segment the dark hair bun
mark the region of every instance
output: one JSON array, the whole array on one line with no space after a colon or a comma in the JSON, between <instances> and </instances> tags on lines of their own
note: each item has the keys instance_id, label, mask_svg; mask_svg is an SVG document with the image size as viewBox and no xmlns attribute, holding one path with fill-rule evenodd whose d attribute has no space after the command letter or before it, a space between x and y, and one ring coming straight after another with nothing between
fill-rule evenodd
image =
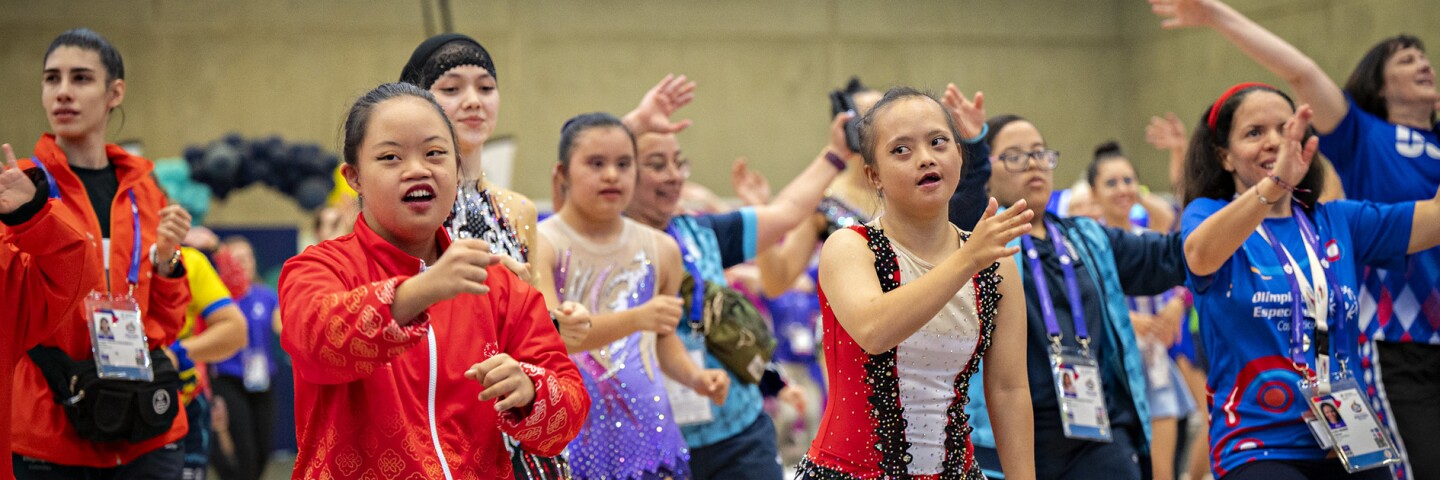
<instances>
[{"instance_id":1,"label":"dark hair bun","mask_svg":"<svg viewBox=\"0 0 1440 480\"><path fill-rule=\"evenodd\" d=\"M1124 153L1118 141L1111 139L1096 146L1094 150L1094 155L1095 159L1099 159L1116 156L1124 156Z\"/></svg>"}]
</instances>

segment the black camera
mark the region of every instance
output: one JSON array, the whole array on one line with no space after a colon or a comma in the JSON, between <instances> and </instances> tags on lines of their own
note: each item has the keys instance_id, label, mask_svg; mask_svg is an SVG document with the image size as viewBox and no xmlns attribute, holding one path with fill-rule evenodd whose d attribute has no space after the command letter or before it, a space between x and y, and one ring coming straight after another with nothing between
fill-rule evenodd
<instances>
[{"instance_id":1,"label":"black camera","mask_svg":"<svg viewBox=\"0 0 1440 480\"><path fill-rule=\"evenodd\" d=\"M845 135L848 148L853 152L860 152L861 148L860 143L860 115L856 108L853 100L850 94L842 90L836 90L831 92L829 96L831 105L831 118L844 112L851 112L855 115L845 122Z\"/></svg>"}]
</instances>

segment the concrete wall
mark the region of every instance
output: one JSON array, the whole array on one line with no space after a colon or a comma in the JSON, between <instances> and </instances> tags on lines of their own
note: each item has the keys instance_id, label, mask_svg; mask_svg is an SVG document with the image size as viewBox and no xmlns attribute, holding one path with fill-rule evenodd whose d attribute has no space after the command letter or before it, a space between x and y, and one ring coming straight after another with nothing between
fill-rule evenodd
<instances>
[{"instance_id":1,"label":"concrete wall","mask_svg":"<svg viewBox=\"0 0 1440 480\"><path fill-rule=\"evenodd\" d=\"M1020 113L1034 120L1063 155L1059 178L1066 183L1080 174L1095 143L1114 136L1126 142L1148 183L1164 187L1163 158L1141 142L1146 117L1172 109L1188 121L1227 84L1254 78L1274 81L1212 32L1162 32L1142 0L1107 0L729 1L725 2L625 0L603 2L566 0L468 2L452 0L455 30L480 38L496 58L503 99L497 133L518 139L515 188L538 199L548 198L548 175L561 122L576 113L599 110L623 114L664 73L683 71L699 82L698 98L680 114L697 122L680 140L696 164L694 178L727 196L729 162L744 154L778 187L802 169L824 143L828 107L825 94L856 73L874 86L907 84L937 92L952 81L966 91L985 90L990 113ZM365 0L257 0L244 2L7 0L0 12L0 96L0 141L15 143L23 153L47 127L39 101L41 56L50 39L68 27L90 26L110 38L125 55L129 87L122 127L113 121L111 139L139 138L151 159L178 155L186 145L204 143L232 131L249 136L279 134L291 141L313 141L337 150L344 111L354 97L381 82L394 80L413 47L426 36L421 2ZM1436 40L1437 9L1418 0L1301 0L1287 1L1242 1L1241 8L1296 42L1339 78L1375 39L1402 29ZM304 222L303 213L273 193L252 188L213 209L211 223L236 225Z\"/></svg>"}]
</instances>

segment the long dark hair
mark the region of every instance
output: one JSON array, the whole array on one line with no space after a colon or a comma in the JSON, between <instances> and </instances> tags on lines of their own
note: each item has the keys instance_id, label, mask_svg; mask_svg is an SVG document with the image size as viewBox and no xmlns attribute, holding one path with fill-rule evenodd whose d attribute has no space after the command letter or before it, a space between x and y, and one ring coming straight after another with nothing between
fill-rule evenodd
<instances>
[{"instance_id":1,"label":"long dark hair","mask_svg":"<svg viewBox=\"0 0 1440 480\"><path fill-rule=\"evenodd\" d=\"M1292 99L1282 91L1263 85L1255 85L1238 91L1221 104L1215 127L1211 129L1207 123L1212 107L1204 112L1197 123L1186 154L1184 187L1185 205L1198 198L1232 199L1237 193L1232 173L1224 169L1221 154L1222 150L1227 149L1235 112L1248 96L1257 91L1272 92L1280 96L1294 109L1295 105ZM1320 161L1314 161L1292 195L1309 208L1313 208L1322 193L1324 182L1324 170ZM1314 135L1313 128L1306 132L1306 139Z\"/></svg>"},{"instance_id":2,"label":"long dark hair","mask_svg":"<svg viewBox=\"0 0 1440 480\"><path fill-rule=\"evenodd\" d=\"M1424 52L1424 45L1419 38L1406 34L1401 34L1381 41L1372 47L1361 59L1345 83L1344 90L1355 102L1358 107L1388 122L1388 108L1381 91L1385 85L1385 65L1394 54L1403 49L1412 47ZM1430 121L1434 124L1436 117L1432 110Z\"/></svg>"}]
</instances>

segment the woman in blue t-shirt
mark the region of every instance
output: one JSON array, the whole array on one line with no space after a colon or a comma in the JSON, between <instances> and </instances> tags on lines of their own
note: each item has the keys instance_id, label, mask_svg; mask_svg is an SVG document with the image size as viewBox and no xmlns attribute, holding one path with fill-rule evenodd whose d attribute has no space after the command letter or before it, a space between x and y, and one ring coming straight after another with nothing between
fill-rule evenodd
<instances>
[{"instance_id":1,"label":"woman in blue t-shirt","mask_svg":"<svg viewBox=\"0 0 1440 480\"><path fill-rule=\"evenodd\" d=\"M1222 3L1212 0L1152 0L1157 13L1167 17L1166 27L1203 26L1218 31L1258 63L1287 81L1301 103L1310 104L1314 111L1313 125L1320 135L1319 151L1333 164L1348 198L1393 203L1428 199L1440 184L1440 139L1437 135L1436 108L1440 95L1436 88L1436 75L1419 38L1401 34L1378 42L1362 57L1341 89L1317 64L1292 45ZM1384 386L1372 392L1372 403L1393 428L1399 428L1401 451L1414 452L1405 478L1440 478L1440 437L1431 434L1440 429L1440 415L1434 415L1435 393L1440 385L1440 310L1423 308L1425 300L1440 292L1440 249L1430 249L1395 267L1394 271L1367 269L1361 272L1361 299L1366 299L1358 322L1362 335L1377 342L1361 347L1366 379L1380 379Z\"/></svg>"},{"instance_id":2,"label":"woman in blue t-shirt","mask_svg":"<svg viewBox=\"0 0 1440 480\"><path fill-rule=\"evenodd\" d=\"M1212 468L1217 477L1226 479L1351 478L1390 478L1387 470L1369 470L1351 475L1318 444L1303 422L1308 397L1299 385L1302 371L1310 378L1329 379L1329 371L1345 371L1347 352L1358 346L1357 322L1358 274L1364 266L1381 266L1440 243L1440 199L1391 205L1346 200L1315 205L1323 185L1321 168L1312 162L1319 140L1306 134L1312 113L1307 105L1296 111L1289 96L1268 85L1248 83L1229 88L1207 111L1194 131L1186 160L1186 209L1182 220L1189 285L1201 318L1202 341L1210 355L1208 386L1213 395L1210 433ZM1332 349L1340 362L1317 361L1316 351ZM1291 312L1298 306L1304 311L1302 326ZM1332 302L1330 292L1338 292L1342 302Z\"/></svg>"}]
</instances>

